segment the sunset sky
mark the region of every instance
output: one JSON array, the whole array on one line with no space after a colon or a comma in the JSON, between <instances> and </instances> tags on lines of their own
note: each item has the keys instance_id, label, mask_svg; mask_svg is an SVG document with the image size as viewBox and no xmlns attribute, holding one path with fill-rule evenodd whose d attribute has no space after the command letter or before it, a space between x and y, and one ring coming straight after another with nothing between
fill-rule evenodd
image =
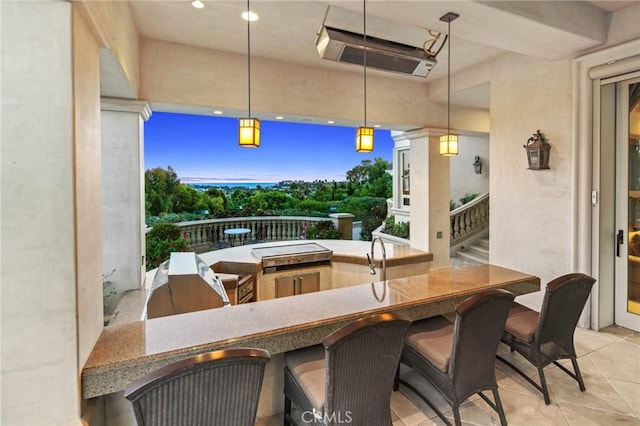
<instances>
[{"instance_id":1,"label":"sunset sky","mask_svg":"<svg viewBox=\"0 0 640 426\"><path fill-rule=\"evenodd\" d=\"M375 148L372 153L364 154L355 152L355 128L315 125L262 120L260 149L240 148L237 141L238 127L237 119L155 112L145 124L144 149L145 169L171 166L183 183L214 182L278 182L284 180L345 180L345 173L365 159L383 158L392 162L393 141L388 130L375 130Z\"/></svg>"}]
</instances>

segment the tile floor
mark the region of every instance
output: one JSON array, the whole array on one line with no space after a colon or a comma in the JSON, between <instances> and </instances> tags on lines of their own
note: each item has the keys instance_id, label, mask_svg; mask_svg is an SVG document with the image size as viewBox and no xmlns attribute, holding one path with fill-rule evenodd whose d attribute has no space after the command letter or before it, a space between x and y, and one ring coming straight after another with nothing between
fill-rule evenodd
<instances>
[{"instance_id":1,"label":"tile floor","mask_svg":"<svg viewBox=\"0 0 640 426\"><path fill-rule=\"evenodd\" d=\"M523 379L499 361L495 362L500 394L509 425L577 425L581 426L596 425L640 425L640 334L613 325L599 332L577 328L575 335L575 345L579 357L578 362L585 380L586 392L580 392L576 382L555 366L545 368L552 403L546 407L540 393ZM401 385L400 391L392 393L391 406L394 426L424 426L444 424L427 405ZM476 395L461 406L461 417L464 425L499 425L499 419L496 413ZM452 422L451 411L447 403L416 373L403 368L400 373L429 397ZM517 353L512 354L502 343L498 351L521 368L537 377L536 371ZM262 426L282 425L282 415L258 420L257 425Z\"/></svg>"}]
</instances>

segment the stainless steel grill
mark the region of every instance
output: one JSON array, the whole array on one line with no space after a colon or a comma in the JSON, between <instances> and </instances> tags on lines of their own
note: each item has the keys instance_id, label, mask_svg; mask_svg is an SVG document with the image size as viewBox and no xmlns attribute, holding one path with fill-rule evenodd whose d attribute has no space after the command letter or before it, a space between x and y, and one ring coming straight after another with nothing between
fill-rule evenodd
<instances>
[{"instance_id":1,"label":"stainless steel grill","mask_svg":"<svg viewBox=\"0 0 640 426\"><path fill-rule=\"evenodd\" d=\"M331 264L332 251L316 243L300 243L298 244L284 245L254 248L251 250L253 255L257 258L261 260L263 272L267 273L276 271L310 266L325 265Z\"/></svg>"},{"instance_id":2,"label":"stainless steel grill","mask_svg":"<svg viewBox=\"0 0 640 426\"><path fill-rule=\"evenodd\" d=\"M169 260L160 265L153 281L147 300L143 318L150 319L165 316L221 307L229 304L229 300L222 283L205 262L192 252L182 252L180 253L172 253Z\"/></svg>"}]
</instances>

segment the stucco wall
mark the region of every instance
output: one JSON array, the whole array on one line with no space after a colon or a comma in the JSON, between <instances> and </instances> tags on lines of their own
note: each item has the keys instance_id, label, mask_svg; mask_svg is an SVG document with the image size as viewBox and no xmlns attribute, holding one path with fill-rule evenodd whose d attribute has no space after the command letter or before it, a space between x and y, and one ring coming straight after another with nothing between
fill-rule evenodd
<instances>
[{"instance_id":1,"label":"stucco wall","mask_svg":"<svg viewBox=\"0 0 640 426\"><path fill-rule=\"evenodd\" d=\"M492 263L540 276L543 284L560 275L571 272L571 184L572 96L572 61L547 61L514 55L494 62L491 68L491 112L490 237L491 241L490 258ZM550 154L550 170L528 170L524 143L539 128L552 147ZM540 306L542 294L538 293L522 298L532 306Z\"/></svg>"},{"instance_id":2,"label":"stucco wall","mask_svg":"<svg viewBox=\"0 0 640 426\"><path fill-rule=\"evenodd\" d=\"M89 25L101 48L110 49L132 89L133 93L138 93L140 73L139 64L139 38L134 17L128 2L124 1L102 1L80 0L75 3L80 12L85 16Z\"/></svg>"},{"instance_id":3,"label":"stucco wall","mask_svg":"<svg viewBox=\"0 0 640 426\"><path fill-rule=\"evenodd\" d=\"M183 105L206 106L242 111L247 110L247 73L246 56L233 54L143 38L141 45L141 98L154 102ZM269 112L287 115L339 118L358 121L363 120L363 96L362 75L358 73L336 73L331 71L278 62L257 57L252 59L252 110L256 112ZM396 79L382 78L372 73L367 78L367 108L368 121L372 123L393 123L413 126L424 121L429 109L425 84L419 80L415 83ZM442 114L441 108L434 105L434 114Z\"/></svg>"},{"instance_id":4,"label":"stucco wall","mask_svg":"<svg viewBox=\"0 0 640 426\"><path fill-rule=\"evenodd\" d=\"M459 139L459 155L450 157L450 186L451 198L456 204L460 205L459 199L467 194L481 194L489 192L490 160L489 149L489 136L469 136L461 135ZM475 155L479 156L483 164L481 174L476 174L473 166Z\"/></svg>"},{"instance_id":5,"label":"stucco wall","mask_svg":"<svg viewBox=\"0 0 640 426\"><path fill-rule=\"evenodd\" d=\"M77 6L73 10L73 65L74 129L75 133L74 148L75 157L74 166L75 172L76 240L78 328L78 367L81 369L89 355L102 329L102 213L101 171L100 98L99 58L98 44Z\"/></svg>"},{"instance_id":6,"label":"stucco wall","mask_svg":"<svg viewBox=\"0 0 640 426\"><path fill-rule=\"evenodd\" d=\"M74 209L73 101L72 86L72 4L68 2L16 2L1 2L2 81L1 178L1 236L2 251L0 280L2 284L1 316L2 404L0 423L4 425L66 425L79 424L79 386L76 305L76 269Z\"/></svg>"}]
</instances>

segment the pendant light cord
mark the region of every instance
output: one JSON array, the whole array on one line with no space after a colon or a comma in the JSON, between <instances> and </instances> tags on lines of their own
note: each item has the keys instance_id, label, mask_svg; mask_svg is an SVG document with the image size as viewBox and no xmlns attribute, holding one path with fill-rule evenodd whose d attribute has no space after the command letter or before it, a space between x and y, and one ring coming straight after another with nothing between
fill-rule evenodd
<instances>
[{"instance_id":1,"label":"pendant light cord","mask_svg":"<svg viewBox=\"0 0 640 426\"><path fill-rule=\"evenodd\" d=\"M250 19L247 19L247 48L248 56L247 64L248 74L247 72L248 78L248 117L251 118L251 54L250 31ZM247 15L250 11L250 0L247 0Z\"/></svg>"},{"instance_id":2,"label":"pendant light cord","mask_svg":"<svg viewBox=\"0 0 640 426\"><path fill-rule=\"evenodd\" d=\"M363 45L364 50L363 54L364 74L364 127L367 127L367 58L366 35L366 0L363 0L363 41L364 47Z\"/></svg>"},{"instance_id":3,"label":"pendant light cord","mask_svg":"<svg viewBox=\"0 0 640 426\"><path fill-rule=\"evenodd\" d=\"M448 94L447 103L448 111L447 118L448 128L447 132L448 138L451 134L450 129L450 97L451 75L450 71L451 59L451 33L450 28L451 20L448 20L448 63L447 90Z\"/></svg>"}]
</instances>

